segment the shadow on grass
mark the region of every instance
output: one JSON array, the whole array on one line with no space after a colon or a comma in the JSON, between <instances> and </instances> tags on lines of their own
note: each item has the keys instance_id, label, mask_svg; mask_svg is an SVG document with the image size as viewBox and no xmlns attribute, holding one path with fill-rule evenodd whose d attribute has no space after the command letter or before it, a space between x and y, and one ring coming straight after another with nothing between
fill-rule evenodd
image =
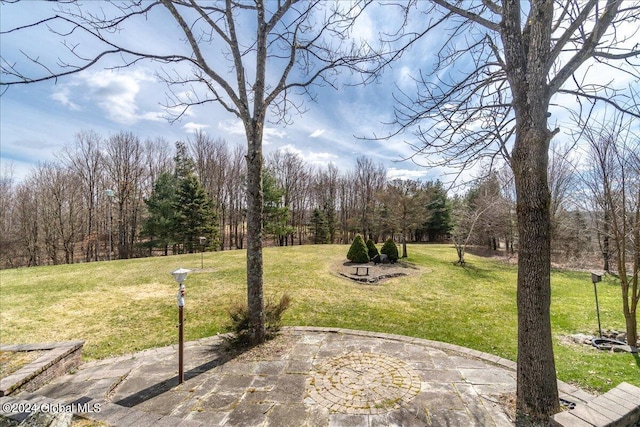
<instances>
[{"instance_id":1,"label":"shadow on grass","mask_svg":"<svg viewBox=\"0 0 640 427\"><path fill-rule=\"evenodd\" d=\"M462 265L458 262L453 263L455 267L461 268L468 277L472 279L498 280L498 276L493 270L479 267L467 261Z\"/></svg>"}]
</instances>

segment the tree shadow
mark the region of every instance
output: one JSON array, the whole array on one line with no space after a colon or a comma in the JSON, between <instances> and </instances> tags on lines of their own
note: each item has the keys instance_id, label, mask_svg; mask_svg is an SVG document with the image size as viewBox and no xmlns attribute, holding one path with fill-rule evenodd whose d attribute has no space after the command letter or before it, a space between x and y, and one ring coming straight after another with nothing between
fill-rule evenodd
<instances>
[{"instance_id":1,"label":"tree shadow","mask_svg":"<svg viewBox=\"0 0 640 427\"><path fill-rule=\"evenodd\" d=\"M250 349L248 348L229 348L228 343L224 341L213 345L211 349L211 353L217 353L218 357L204 363L184 372L184 378L185 382L226 363L236 358ZM131 408L163 394L169 391L179 385L178 375L149 386L143 389L112 403L122 406Z\"/></svg>"}]
</instances>

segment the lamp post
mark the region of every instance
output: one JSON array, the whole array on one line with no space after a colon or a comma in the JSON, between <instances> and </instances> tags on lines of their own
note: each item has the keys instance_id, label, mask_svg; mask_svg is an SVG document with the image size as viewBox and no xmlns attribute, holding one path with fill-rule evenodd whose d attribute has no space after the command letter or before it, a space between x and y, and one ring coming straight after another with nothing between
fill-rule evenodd
<instances>
[{"instance_id":1,"label":"lamp post","mask_svg":"<svg viewBox=\"0 0 640 427\"><path fill-rule=\"evenodd\" d=\"M111 261L112 259L112 221L111 208L112 200L115 195L115 191L107 188L104 192L108 199L108 212L109 222L108 227L109 239L109 247L108 260Z\"/></svg>"},{"instance_id":2,"label":"lamp post","mask_svg":"<svg viewBox=\"0 0 640 427\"><path fill-rule=\"evenodd\" d=\"M595 298L597 314L599 333L599 337L602 338L602 334L600 318L597 291L596 283L601 282L602 278L602 273L596 272L591 272L591 278L593 283L594 289Z\"/></svg>"},{"instance_id":3,"label":"lamp post","mask_svg":"<svg viewBox=\"0 0 640 427\"><path fill-rule=\"evenodd\" d=\"M179 328L178 373L178 383L181 384L184 382L184 327L183 323L184 319L183 313L184 303L184 299L186 292L184 282L186 279L187 275L191 270L180 268L172 272L172 274L175 280L179 285L177 296L176 294L178 308L179 322L178 326Z\"/></svg>"},{"instance_id":4,"label":"lamp post","mask_svg":"<svg viewBox=\"0 0 640 427\"><path fill-rule=\"evenodd\" d=\"M206 237L202 236L199 237L199 241L201 248L201 269L203 269L203 258L204 248L207 240Z\"/></svg>"}]
</instances>

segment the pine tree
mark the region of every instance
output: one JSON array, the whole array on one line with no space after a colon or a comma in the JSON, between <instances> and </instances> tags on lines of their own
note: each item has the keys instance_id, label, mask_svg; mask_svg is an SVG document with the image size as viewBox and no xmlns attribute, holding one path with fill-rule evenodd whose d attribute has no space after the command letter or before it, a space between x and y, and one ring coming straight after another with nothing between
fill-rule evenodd
<instances>
[{"instance_id":1,"label":"pine tree","mask_svg":"<svg viewBox=\"0 0 640 427\"><path fill-rule=\"evenodd\" d=\"M390 262L395 263L398 259L399 258L397 245L395 243L392 238L388 238L383 245L382 249L380 251L381 254L385 254L389 257Z\"/></svg>"},{"instance_id":2,"label":"pine tree","mask_svg":"<svg viewBox=\"0 0 640 427\"><path fill-rule=\"evenodd\" d=\"M272 234L276 239L279 246L284 246L287 241L287 237L293 233L294 229L289 224L290 213L288 207L283 205L282 199L285 191L277 185L275 177L270 171L265 170L263 174L263 213L264 211L263 223L264 231L268 234Z\"/></svg>"},{"instance_id":3,"label":"pine tree","mask_svg":"<svg viewBox=\"0 0 640 427\"><path fill-rule=\"evenodd\" d=\"M176 212L175 208L177 201L177 179L170 173L162 173L158 178L154 186L151 196L145 202L147 206L149 216L143 226L142 236L149 238L147 245L151 248L156 247L162 247L166 256L168 253L168 246L175 244L175 230Z\"/></svg>"},{"instance_id":4,"label":"pine tree","mask_svg":"<svg viewBox=\"0 0 640 427\"><path fill-rule=\"evenodd\" d=\"M375 244L372 239L368 239L366 243L369 258L372 259L379 254L379 252Z\"/></svg>"},{"instance_id":5,"label":"pine tree","mask_svg":"<svg viewBox=\"0 0 640 427\"><path fill-rule=\"evenodd\" d=\"M181 141L177 141L175 145L176 147L176 154L174 157L175 168L174 171L174 175L178 180L182 180L188 177L193 174L195 168L193 159L189 156L187 147L185 143Z\"/></svg>"},{"instance_id":6,"label":"pine tree","mask_svg":"<svg viewBox=\"0 0 640 427\"><path fill-rule=\"evenodd\" d=\"M207 237L207 246L215 246L217 242L217 236L216 217L212 202L195 174L192 173L180 181L177 193L177 197L175 206L176 212L175 232L177 240L182 243L184 252L193 253L199 242L199 236Z\"/></svg>"},{"instance_id":7,"label":"pine tree","mask_svg":"<svg viewBox=\"0 0 640 427\"><path fill-rule=\"evenodd\" d=\"M347 257L349 260L355 263L369 263L369 258L367 248L365 243L361 235L357 234L348 252Z\"/></svg>"},{"instance_id":8,"label":"pine tree","mask_svg":"<svg viewBox=\"0 0 640 427\"><path fill-rule=\"evenodd\" d=\"M310 221L314 231L314 244L324 244L329 242L330 236L329 228L327 222L327 218L323 212L316 208L312 213L312 217Z\"/></svg>"}]
</instances>

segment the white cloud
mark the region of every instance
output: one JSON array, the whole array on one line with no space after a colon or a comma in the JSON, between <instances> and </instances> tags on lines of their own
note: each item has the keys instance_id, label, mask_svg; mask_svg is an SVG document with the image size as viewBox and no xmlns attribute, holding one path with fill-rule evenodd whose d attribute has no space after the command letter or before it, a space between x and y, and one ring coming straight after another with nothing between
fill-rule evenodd
<instances>
[{"instance_id":1,"label":"white cloud","mask_svg":"<svg viewBox=\"0 0 640 427\"><path fill-rule=\"evenodd\" d=\"M136 96L140 90L141 83L145 81L153 81L153 78L141 71L136 70L129 72L116 72L106 70L102 71L82 73L80 76L89 88L91 96L97 98L96 102L107 114L108 117L113 121L124 124L133 124L140 120L141 116L137 112L138 108L135 101Z\"/></svg>"},{"instance_id":2,"label":"white cloud","mask_svg":"<svg viewBox=\"0 0 640 427\"><path fill-rule=\"evenodd\" d=\"M138 116L140 119L145 120L159 122L168 120L167 119L167 114L161 111L157 111L155 112L150 112L144 113Z\"/></svg>"},{"instance_id":3,"label":"white cloud","mask_svg":"<svg viewBox=\"0 0 640 427\"><path fill-rule=\"evenodd\" d=\"M182 128L188 133L194 133L198 131L202 131L210 126L206 124L200 124L192 122L189 122L182 126L184 127Z\"/></svg>"},{"instance_id":4,"label":"white cloud","mask_svg":"<svg viewBox=\"0 0 640 427\"><path fill-rule=\"evenodd\" d=\"M292 144L286 144L288 145L281 146L277 151L287 152L298 155L304 158L303 152Z\"/></svg>"},{"instance_id":5,"label":"white cloud","mask_svg":"<svg viewBox=\"0 0 640 427\"><path fill-rule=\"evenodd\" d=\"M92 103L97 105L105 112L108 119L119 124L132 125L142 120L159 121L166 119L163 111L149 111L140 113L136 98L145 83L157 81L152 74L143 70L121 70L117 72L110 70L101 70L99 71L85 71L77 75L68 83L60 86L50 97L71 110L80 110L82 103Z\"/></svg>"},{"instance_id":6,"label":"white cloud","mask_svg":"<svg viewBox=\"0 0 640 427\"><path fill-rule=\"evenodd\" d=\"M408 180L410 179L415 180L426 178L429 174L429 169L419 170L399 169L395 168L391 168L387 170L387 179L391 180L395 179Z\"/></svg>"},{"instance_id":7,"label":"white cloud","mask_svg":"<svg viewBox=\"0 0 640 427\"><path fill-rule=\"evenodd\" d=\"M299 156L306 162L312 165L325 165L329 164L332 160L340 158L336 155L328 152L319 152L307 151L306 153L291 144L288 144L283 146L278 149L280 151L284 151L289 152L295 154Z\"/></svg>"},{"instance_id":8,"label":"white cloud","mask_svg":"<svg viewBox=\"0 0 640 427\"><path fill-rule=\"evenodd\" d=\"M403 89L408 89L414 86L414 79L412 76L412 72L410 66L403 66L398 70L396 81L399 87Z\"/></svg>"},{"instance_id":9,"label":"white cloud","mask_svg":"<svg viewBox=\"0 0 640 427\"><path fill-rule=\"evenodd\" d=\"M324 129L316 129L316 130L308 136L311 138L317 138L324 134L327 131Z\"/></svg>"},{"instance_id":10,"label":"white cloud","mask_svg":"<svg viewBox=\"0 0 640 427\"><path fill-rule=\"evenodd\" d=\"M226 120L219 122L218 129L224 132L234 135L240 135L245 136L245 131L244 126L241 120ZM263 144L266 145L270 144L273 138L277 138L282 139L288 134L283 130L279 129L270 127L265 127L263 133Z\"/></svg>"},{"instance_id":11,"label":"white cloud","mask_svg":"<svg viewBox=\"0 0 640 427\"><path fill-rule=\"evenodd\" d=\"M352 38L357 42L366 42L372 44L376 41L375 36L372 29L376 27L368 13L365 11L355 10L359 15L353 26Z\"/></svg>"},{"instance_id":12,"label":"white cloud","mask_svg":"<svg viewBox=\"0 0 640 427\"><path fill-rule=\"evenodd\" d=\"M242 121L238 120L225 120L218 123L218 129L224 132L234 135L240 135L245 136L245 130Z\"/></svg>"},{"instance_id":13,"label":"white cloud","mask_svg":"<svg viewBox=\"0 0 640 427\"><path fill-rule=\"evenodd\" d=\"M270 142L271 137L284 138L287 134L284 130L273 128L265 127L264 130L264 135L263 140L266 142Z\"/></svg>"},{"instance_id":14,"label":"white cloud","mask_svg":"<svg viewBox=\"0 0 640 427\"><path fill-rule=\"evenodd\" d=\"M70 92L69 87L62 86L56 91L51 95L51 98L56 101L61 103L64 106L68 108L73 111L79 111L81 108L76 104L69 99L69 94Z\"/></svg>"}]
</instances>

